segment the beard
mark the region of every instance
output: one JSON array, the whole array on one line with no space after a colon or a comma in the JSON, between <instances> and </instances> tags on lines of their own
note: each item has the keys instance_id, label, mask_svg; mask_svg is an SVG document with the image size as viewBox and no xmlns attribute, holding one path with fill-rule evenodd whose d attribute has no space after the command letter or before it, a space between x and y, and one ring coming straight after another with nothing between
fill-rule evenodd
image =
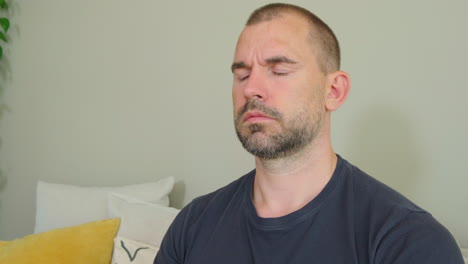
<instances>
[{"instance_id":1,"label":"beard","mask_svg":"<svg viewBox=\"0 0 468 264\"><path fill-rule=\"evenodd\" d=\"M324 110L317 105L314 110L308 110L303 106L290 119L285 120L282 115L278 110L266 106L257 100L249 100L241 110L237 114L235 120L235 125L236 133L243 147L250 153L257 157L270 160L287 157L298 152L311 143L319 134L323 126L324 118ZM257 110L279 122L280 130L270 135L266 134L269 131L268 124L257 123L251 124L246 127L247 132L242 134L242 128L243 115L250 110Z\"/></svg>"}]
</instances>

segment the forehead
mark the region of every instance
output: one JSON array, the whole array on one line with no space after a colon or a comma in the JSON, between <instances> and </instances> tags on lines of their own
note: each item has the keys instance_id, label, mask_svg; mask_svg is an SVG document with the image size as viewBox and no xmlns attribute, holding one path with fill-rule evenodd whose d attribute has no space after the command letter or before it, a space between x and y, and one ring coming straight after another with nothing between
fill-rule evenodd
<instances>
[{"instance_id":1,"label":"forehead","mask_svg":"<svg viewBox=\"0 0 468 264\"><path fill-rule=\"evenodd\" d=\"M276 17L269 21L265 21L252 25L246 26L239 37L236 48L235 56L235 60L247 60L253 56L261 57L266 56L284 55L296 57L300 57L306 55L311 55L312 49L310 39L310 24L303 18L297 15L283 14L279 17Z\"/></svg>"}]
</instances>

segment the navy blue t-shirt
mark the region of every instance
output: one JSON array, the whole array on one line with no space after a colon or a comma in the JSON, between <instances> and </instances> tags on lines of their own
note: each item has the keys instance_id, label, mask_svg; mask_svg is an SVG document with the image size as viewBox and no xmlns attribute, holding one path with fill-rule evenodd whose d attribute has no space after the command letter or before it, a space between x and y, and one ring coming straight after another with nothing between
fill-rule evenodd
<instances>
[{"instance_id":1,"label":"navy blue t-shirt","mask_svg":"<svg viewBox=\"0 0 468 264\"><path fill-rule=\"evenodd\" d=\"M212 193L196 198L179 213L166 234L155 260L157 264L272 264L301 263L338 264L345 263L414 264L423 263L464 264L460 250L451 234L427 212L417 206L397 192L376 180L338 156L337 166L332 177L320 194L304 207L288 215L276 218L259 218L251 198L255 170L226 186Z\"/></svg>"}]
</instances>

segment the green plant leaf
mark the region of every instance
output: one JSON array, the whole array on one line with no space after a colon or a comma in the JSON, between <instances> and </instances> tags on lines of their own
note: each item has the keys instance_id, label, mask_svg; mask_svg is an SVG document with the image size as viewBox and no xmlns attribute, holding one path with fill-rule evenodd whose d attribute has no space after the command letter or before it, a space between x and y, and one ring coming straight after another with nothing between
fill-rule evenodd
<instances>
[{"instance_id":1,"label":"green plant leaf","mask_svg":"<svg viewBox=\"0 0 468 264\"><path fill-rule=\"evenodd\" d=\"M0 60L2 58L3 54L3 50L1 46L0 47Z\"/></svg>"},{"instance_id":2,"label":"green plant leaf","mask_svg":"<svg viewBox=\"0 0 468 264\"><path fill-rule=\"evenodd\" d=\"M10 22L8 18L6 18L2 17L1 19L0 17L0 26L3 28L5 32L7 32L10 26Z\"/></svg>"},{"instance_id":3,"label":"green plant leaf","mask_svg":"<svg viewBox=\"0 0 468 264\"><path fill-rule=\"evenodd\" d=\"M1 39L6 42L8 42L6 37L3 32L0 31L0 39Z\"/></svg>"},{"instance_id":4,"label":"green plant leaf","mask_svg":"<svg viewBox=\"0 0 468 264\"><path fill-rule=\"evenodd\" d=\"M8 7L8 6L5 0L0 0L0 8L5 9L9 8Z\"/></svg>"}]
</instances>

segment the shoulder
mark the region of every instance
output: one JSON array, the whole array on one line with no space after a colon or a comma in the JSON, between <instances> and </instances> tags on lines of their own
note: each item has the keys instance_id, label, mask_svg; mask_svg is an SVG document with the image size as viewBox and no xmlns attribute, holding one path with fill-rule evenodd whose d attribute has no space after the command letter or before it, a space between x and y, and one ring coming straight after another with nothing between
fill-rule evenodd
<instances>
[{"instance_id":1,"label":"shoulder","mask_svg":"<svg viewBox=\"0 0 468 264\"><path fill-rule=\"evenodd\" d=\"M433 217L426 211L395 190L374 178L348 162L344 161L345 180L345 185L347 189L348 200L352 201L352 207L354 211L354 220L358 231L369 232L376 234L382 234L404 220L416 215L431 218Z\"/></svg>"},{"instance_id":2,"label":"shoulder","mask_svg":"<svg viewBox=\"0 0 468 264\"><path fill-rule=\"evenodd\" d=\"M227 208L240 208L231 204L242 199L249 178L255 172L253 171L225 186L213 192L196 198L182 209L176 217L169 228L161 244L156 260L159 263L183 263L186 258L188 253L193 246L195 239L202 239L203 236L209 235L209 230L214 227L221 216Z\"/></svg>"},{"instance_id":3,"label":"shoulder","mask_svg":"<svg viewBox=\"0 0 468 264\"><path fill-rule=\"evenodd\" d=\"M212 192L198 197L193 200L182 209L175 221L184 221L185 225L184 229L189 229L190 226L198 222L200 217L213 216L217 214L221 214L224 209L232 202L242 198L250 177L255 174L255 169L245 175L223 187Z\"/></svg>"},{"instance_id":4,"label":"shoulder","mask_svg":"<svg viewBox=\"0 0 468 264\"><path fill-rule=\"evenodd\" d=\"M376 251L375 256L375 263L460 263L464 263L460 250L455 240L448 230L428 213L419 213L416 212L408 214L384 233L381 234L382 238Z\"/></svg>"},{"instance_id":5,"label":"shoulder","mask_svg":"<svg viewBox=\"0 0 468 264\"><path fill-rule=\"evenodd\" d=\"M208 209L215 211L222 210L235 200L243 198L247 186L255 173L255 169L245 175L223 187L216 190L212 192L198 197L193 200L182 210L188 210L187 214L189 214L192 219L192 222L204 212Z\"/></svg>"},{"instance_id":6,"label":"shoulder","mask_svg":"<svg viewBox=\"0 0 468 264\"><path fill-rule=\"evenodd\" d=\"M350 191L353 202L355 228L358 233L365 233L369 240L369 249L374 259L374 263L463 263L460 251L453 237L448 230L433 217L430 213L423 209L395 190L374 178L348 162L344 160L345 172L345 184Z\"/></svg>"},{"instance_id":7,"label":"shoulder","mask_svg":"<svg viewBox=\"0 0 468 264\"><path fill-rule=\"evenodd\" d=\"M352 164L344 160L345 174L345 181L347 185L351 186L355 202L362 210L367 209L377 213L389 213L389 211L394 213L399 212L402 218L403 217L410 213L417 212L421 213L426 211L397 191L376 179Z\"/></svg>"}]
</instances>

